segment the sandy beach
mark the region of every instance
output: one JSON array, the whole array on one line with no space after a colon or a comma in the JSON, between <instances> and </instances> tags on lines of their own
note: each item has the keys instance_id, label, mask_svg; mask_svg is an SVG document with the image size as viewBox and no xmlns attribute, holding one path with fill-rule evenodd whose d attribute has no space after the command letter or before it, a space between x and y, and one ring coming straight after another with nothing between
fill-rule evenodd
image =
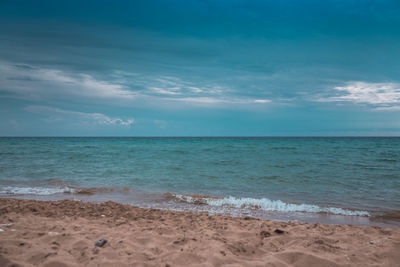
<instances>
[{"instance_id":1,"label":"sandy beach","mask_svg":"<svg viewBox=\"0 0 400 267\"><path fill-rule=\"evenodd\" d=\"M214 216L199 214L141 208L109 202L98 204L69 200L53 201L22 200L2 198L0 204L0 266L189 266L400 266L400 229L386 229L375 227L362 227L338 225L308 224L294 222L286 223L248 218L234 218L220 215ZM94 246L98 239L106 239L107 243L101 247Z\"/></svg>"}]
</instances>

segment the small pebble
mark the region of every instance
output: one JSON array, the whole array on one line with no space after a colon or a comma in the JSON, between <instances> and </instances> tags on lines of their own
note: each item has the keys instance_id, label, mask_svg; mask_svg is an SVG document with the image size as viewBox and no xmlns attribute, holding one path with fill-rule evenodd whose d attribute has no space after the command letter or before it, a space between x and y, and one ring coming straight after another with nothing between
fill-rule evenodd
<instances>
[{"instance_id":1,"label":"small pebble","mask_svg":"<svg viewBox=\"0 0 400 267\"><path fill-rule=\"evenodd\" d=\"M272 235L267 231L262 231L261 230L260 235L262 239L268 237Z\"/></svg>"},{"instance_id":2,"label":"small pebble","mask_svg":"<svg viewBox=\"0 0 400 267\"><path fill-rule=\"evenodd\" d=\"M101 239L95 242L95 246L99 247L103 247L107 242L107 240L103 239Z\"/></svg>"},{"instance_id":3,"label":"small pebble","mask_svg":"<svg viewBox=\"0 0 400 267\"><path fill-rule=\"evenodd\" d=\"M279 229L275 229L275 231L274 232L278 234L282 234L285 232L283 230Z\"/></svg>"}]
</instances>

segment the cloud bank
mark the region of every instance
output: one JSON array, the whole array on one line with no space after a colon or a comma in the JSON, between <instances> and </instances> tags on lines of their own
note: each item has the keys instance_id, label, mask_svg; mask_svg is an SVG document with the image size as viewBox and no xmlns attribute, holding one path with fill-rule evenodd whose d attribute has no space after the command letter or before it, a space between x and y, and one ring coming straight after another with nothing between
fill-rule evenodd
<instances>
[{"instance_id":1,"label":"cloud bank","mask_svg":"<svg viewBox=\"0 0 400 267\"><path fill-rule=\"evenodd\" d=\"M318 99L321 102L350 102L356 104L364 104L370 106L376 110L400 110L400 83L372 83L357 81L355 82L349 82L342 86L337 86L333 88L339 95L332 96Z\"/></svg>"},{"instance_id":2,"label":"cloud bank","mask_svg":"<svg viewBox=\"0 0 400 267\"><path fill-rule=\"evenodd\" d=\"M142 104L144 99L147 104L156 106L160 103L172 103L175 107L179 103L195 104L199 106L210 106L221 107L229 105L237 105L266 104L272 101L267 99L259 99L241 95L235 90L229 87L204 80L200 82L190 81L177 77L171 76L150 74L132 73L115 70L102 75L103 80L86 73L74 72L53 68L35 66L28 64L15 64L7 62L0 62L0 91L6 92L8 97L19 98L34 101L50 100L56 98L82 101L91 99L95 101L100 99L108 101L107 104L117 104L122 101L126 104Z\"/></svg>"}]
</instances>

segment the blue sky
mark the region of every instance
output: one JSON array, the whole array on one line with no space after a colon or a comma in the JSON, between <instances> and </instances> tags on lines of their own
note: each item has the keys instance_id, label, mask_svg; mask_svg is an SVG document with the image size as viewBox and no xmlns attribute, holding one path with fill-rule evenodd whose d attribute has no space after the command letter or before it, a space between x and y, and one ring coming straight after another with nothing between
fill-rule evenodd
<instances>
[{"instance_id":1,"label":"blue sky","mask_svg":"<svg viewBox=\"0 0 400 267\"><path fill-rule=\"evenodd\" d=\"M0 5L0 136L54 136L88 135L105 136L223 136L230 135L263 136L400 135L400 5L398 1L373 0L281 1L230 0L144 1L37 1L1 0Z\"/></svg>"}]
</instances>

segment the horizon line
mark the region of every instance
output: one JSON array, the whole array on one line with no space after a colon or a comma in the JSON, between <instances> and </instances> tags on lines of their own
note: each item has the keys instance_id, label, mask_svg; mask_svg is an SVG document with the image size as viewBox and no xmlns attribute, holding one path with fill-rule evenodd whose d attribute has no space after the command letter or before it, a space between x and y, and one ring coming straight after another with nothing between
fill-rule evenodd
<instances>
[{"instance_id":1,"label":"horizon line","mask_svg":"<svg viewBox=\"0 0 400 267\"><path fill-rule=\"evenodd\" d=\"M194 136L189 135L185 135L181 136L180 135L174 136L159 136L153 135L155 136L150 135L146 136L145 135L141 136L101 136L77 135L65 136L59 135L49 136L45 135L29 136L1 136L0 134L0 138L400 138L400 135L273 135L269 136L235 135L229 136L231 135L222 135L208 136L206 135L202 136L192 135Z\"/></svg>"}]
</instances>

